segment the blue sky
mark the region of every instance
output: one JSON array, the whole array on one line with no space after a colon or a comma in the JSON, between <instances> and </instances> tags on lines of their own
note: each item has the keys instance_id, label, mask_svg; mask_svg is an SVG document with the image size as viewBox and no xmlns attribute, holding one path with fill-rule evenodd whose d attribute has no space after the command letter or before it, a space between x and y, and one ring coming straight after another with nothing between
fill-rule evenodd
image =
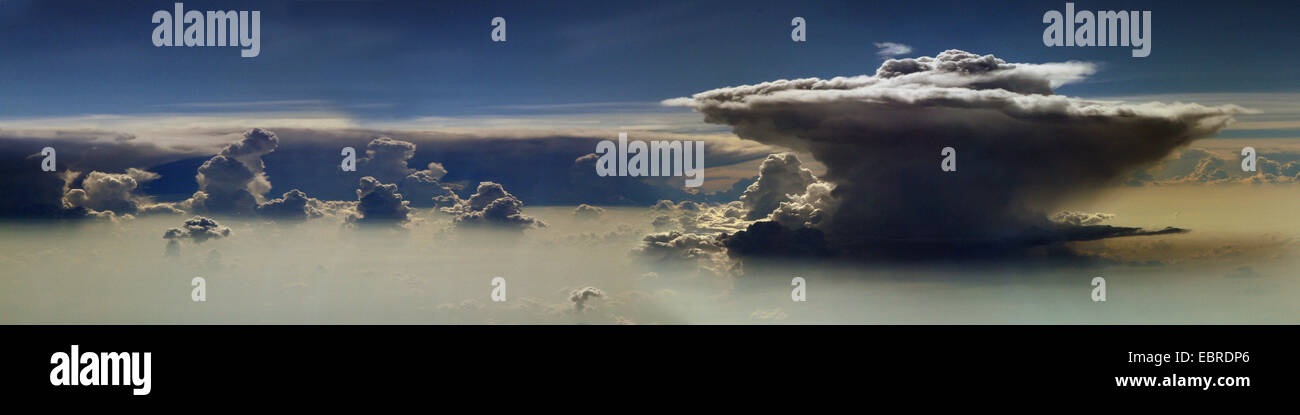
<instances>
[{"instance_id":1,"label":"blue sky","mask_svg":"<svg viewBox=\"0 0 1300 415\"><path fill-rule=\"evenodd\" d=\"M1101 1L1076 2L1076 8L1092 10L1136 9L1153 10L1153 53L1147 58L1131 58L1127 48L1049 48L1042 45L1043 12L1064 9L1064 1L796 2L728 1L674 2L453 2L303 1L290 2L186 1L186 10L261 10L263 50L258 58L240 59L236 48L155 48L150 41L152 11L171 8L173 1L85 2L0 0L0 52L0 117L51 117L87 114L330 110L367 120L539 113L601 107L601 103L653 102L719 87L795 77L871 74L880 63L874 42L898 42L913 46L915 56L935 54L949 47L993 54L1012 62L1083 60L1101 63L1101 71L1084 83L1064 87L1060 93L1085 96L1117 96L1205 93L1293 92L1299 89L1296 22L1300 8L1290 3L1127 2ZM508 42L491 43L489 22L495 15L507 18ZM808 20L808 42L790 42L790 19L796 15Z\"/></svg>"}]
</instances>

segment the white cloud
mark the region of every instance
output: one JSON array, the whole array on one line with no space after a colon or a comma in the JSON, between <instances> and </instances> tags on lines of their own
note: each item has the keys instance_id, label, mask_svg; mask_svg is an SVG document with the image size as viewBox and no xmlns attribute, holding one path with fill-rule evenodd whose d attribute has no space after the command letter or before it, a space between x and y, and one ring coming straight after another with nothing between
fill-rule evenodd
<instances>
[{"instance_id":1,"label":"white cloud","mask_svg":"<svg viewBox=\"0 0 1300 415\"><path fill-rule=\"evenodd\" d=\"M877 55L884 57L892 57L907 54L912 52L912 47L908 45L894 42L877 42L873 44L878 48Z\"/></svg>"}]
</instances>

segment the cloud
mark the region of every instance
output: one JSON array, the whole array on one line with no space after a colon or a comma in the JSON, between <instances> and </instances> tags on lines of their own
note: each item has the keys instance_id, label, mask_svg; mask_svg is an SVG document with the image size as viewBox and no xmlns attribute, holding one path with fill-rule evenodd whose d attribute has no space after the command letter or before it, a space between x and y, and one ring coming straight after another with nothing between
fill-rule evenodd
<instances>
[{"instance_id":1,"label":"cloud","mask_svg":"<svg viewBox=\"0 0 1300 415\"><path fill-rule=\"evenodd\" d=\"M912 47L908 45L894 42L877 42L873 44L878 48L877 55L884 57L889 57L907 54L912 52Z\"/></svg>"},{"instance_id":2,"label":"cloud","mask_svg":"<svg viewBox=\"0 0 1300 415\"><path fill-rule=\"evenodd\" d=\"M757 256L806 257L822 257L829 256L833 253L828 246L821 230L814 228L799 228L791 229L773 221L759 221L752 224L745 229L721 238L729 254L736 257Z\"/></svg>"},{"instance_id":3,"label":"cloud","mask_svg":"<svg viewBox=\"0 0 1300 415\"><path fill-rule=\"evenodd\" d=\"M658 215L653 219L652 224L655 232L665 232L677 228L678 222L670 216L666 215Z\"/></svg>"},{"instance_id":4,"label":"cloud","mask_svg":"<svg viewBox=\"0 0 1300 415\"><path fill-rule=\"evenodd\" d=\"M734 232L745 228L751 221L745 219L746 210L741 201L733 201L726 203L706 203L687 201L675 202L668 200L660 200L649 208L657 215L652 223L656 231L682 230L686 233L706 235L724 232Z\"/></svg>"},{"instance_id":5,"label":"cloud","mask_svg":"<svg viewBox=\"0 0 1300 415\"><path fill-rule=\"evenodd\" d=\"M265 201L265 195L272 187L263 157L275 152L279 146L280 140L276 133L262 128L254 128L243 133L241 139L224 147L199 167L196 178L199 188L189 199L173 204L159 206L175 210L184 209L197 213L213 213L235 215L258 215L268 218L292 220L303 220L324 215L316 206L320 203L296 188L282 194L280 198Z\"/></svg>"},{"instance_id":6,"label":"cloud","mask_svg":"<svg viewBox=\"0 0 1300 415\"><path fill-rule=\"evenodd\" d=\"M522 213L523 202L508 192L499 184L492 182L480 182L475 194L453 207L443 208L443 211L455 215L454 222L457 226L476 226L485 225L507 229L516 229L520 230L532 227L545 227L545 223Z\"/></svg>"},{"instance_id":7,"label":"cloud","mask_svg":"<svg viewBox=\"0 0 1300 415\"><path fill-rule=\"evenodd\" d=\"M390 138L385 136L377 138L368 143L366 147L366 156L358 161L358 169L363 170L369 175L383 181L394 183L415 171L407 166L407 161L413 157L417 146L410 142Z\"/></svg>"},{"instance_id":8,"label":"cloud","mask_svg":"<svg viewBox=\"0 0 1300 415\"><path fill-rule=\"evenodd\" d=\"M572 215L576 218L583 219L596 219L605 213L605 209L598 207L585 204L580 204L572 211Z\"/></svg>"},{"instance_id":9,"label":"cloud","mask_svg":"<svg viewBox=\"0 0 1300 415\"><path fill-rule=\"evenodd\" d=\"M707 205L691 201L686 201L674 202L671 200L664 199L656 202L649 208L653 211L673 211L677 210L697 212L704 208Z\"/></svg>"},{"instance_id":10,"label":"cloud","mask_svg":"<svg viewBox=\"0 0 1300 415\"><path fill-rule=\"evenodd\" d=\"M95 171L74 178L68 189L64 192L63 199L64 207L70 209L85 209L91 214L110 212L115 215L131 215L157 213L182 213L181 211L167 204L155 204L150 198L137 193L142 184L160 178L158 174L134 168L128 168L125 173L107 173Z\"/></svg>"},{"instance_id":11,"label":"cloud","mask_svg":"<svg viewBox=\"0 0 1300 415\"><path fill-rule=\"evenodd\" d=\"M405 222L409 220L408 216L411 210L401 194L399 193L395 184L385 184L370 176L360 178L359 187L356 191L358 202L355 215L349 219L354 222L364 224L396 224Z\"/></svg>"},{"instance_id":12,"label":"cloud","mask_svg":"<svg viewBox=\"0 0 1300 415\"><path fill-rule=\"evenodd\" d=\"M801 204L781 212L799 218L818 212L820 219L803 224L821 232L831 250L842 255L881 252L921 255L977 255L1063 241L1141 234L1141 230L1100 226L1073 227L1051 223L1045 215L1068 196L1098 190L1198 139L1221 131L1242 108L1235 106L1094 101L1055 95L1052 87L1079 80L1096 69L1090 64L1075 62L1039 64L1009 63L995 57L950 49L933 58L889 59L873 75L825 80L814 78L785 80L717 89L666 101L666 105L687 106L703 114L707 122L728 125L742 138L809 153L828 168L822 179L830 185L805 194ZM958 172L940 170L940 149L956 148ZM766 226L745 236L805 238L812 234L783 234ZM780 247L766 239L745 244L733 237L728 244L739 247Z\"/></svg>"},{"instance_id":13,"label":"cloud","mask_svg":"<svg viewBox=\"0 0 1300 415\"><path fill-rule=\"evenodd\" d=\"M256 209L258 214L264 217L293 220L305 220L309 218L318 217L323 215L322 211L311 205L311 199L304 193L296 189L294 189L283 194L281 198L269 200L265 203L258 205Z\"/></svg>"},{"instance_id":14,"label":"cloud","mask_svg":"<svg viewBox=\"0 0 1300 415\"><path fill-rule=\"evenodd\" d=\"M1272 184L1300 182L1300 153L1293 151L1272 151L1258 153L1256 160L1256 171L1250 172L1241 170L1242 157L1235 153L1219 153L1197 148L1189 148L1148 168L1137 171L1128 177L1125 183L1131 186L1189 184Z\"/></svg>"},{"instance_id":15,"label":"cloud","mask_svg":"<svg viewBox=\"0 0 1300 415\"><path fill-rule=\"evenodd\" d=\"M400 193L404 195L411 206L426 207L448 206L454 204L459 200L454 191L455 187L439 182L447 174L447 170L441 163L429 162L426 170L416 170L408 166L408 162L415 156L417 147L414 143L383 136L370 141L366 147L366 156L358 161L358 172L371 176L382 182L396 183Z\"/></svg>"},{"instance_id":16,"label":"cloud","mask_svg":"<svg viewBox=\"0 0 1300 415\"><path fill-rule=\"evenodd\" d=\"M569 300L574 303L574 308L575 312L583 312L586 307L588 302L594 299L603 297L604 293L597 288L588 286L571 292Z\"/></svg>"},{"instance_id":17,"label":"cloud","mask_svg":"<svg viewBox=\"0 0 1300 415\"><path fill-rule=\"evenodd\" d=\"M155 143L137 142L130 133L82 129L31 129L17 130L0 128L0 217L66 219L99 217L98 212L79 206L68 206L64 198L68 190L81 188L88 174L79 172L105 172L102 174L119 174L129 169L169 162L196 154L192 150L163 148ZM87 194L72 196L81 203L89 203L101 207L112 205L119 208L130 209L128 199L135 202L137 208L146 207L148 200L134 195L119 202L111 201L110 183L105 183L94 196ZM41 165L45 157L41 152L45 146L56 150L56 172L44 172ZM131 178L136 181L138 192L142 177Z\"/></svg>"},{"instance_id":18,"label":"cloud","mask_svg":"<svg viewBox=\"0 0 1300 415\"><path fill-rule=\"evenodd\" d=\"M761 164L757 181L751 184L739 198L747 212L745 218L749 220L753 220L765 218L783 202L789 201L789 195L797 195L805 193L807 186L817 181L810 170L803 168L799 158L791 153L770 154Z\"/></svg>"},{"instance_id":19,"label":"cloud","mask_svg":"<svg viewBox=\"0 0 1300 415\"><path fill-rule=\"evenodd\" d=\"M200 216L196 216L184 222L182 226L166 230L163 237L172 241L188 239L192 240L196 243L200 243L212 239L220 239L228 236L232 233L229 228L222 226L216 221L212 219ZM171 250L169 243L169 251Z\"/></svg>"},{"instance_id":20,"label":"cloud","mask_svg":"<svg viewBox=\"0 0 1300 415\"><path fill-rule=\"evenodd\" d=\"M265 194L271 189L271 183L264 172L265 166L261 157L277 150L279 137L273 132L258 128L254 128L244 133L242 139L225 147L218 153L200 166L196 178L201 195L196 194L189 204L197 212L206 212L230 214L244 214L253 213Z\"/></svg>"},{"instance_id":21,"label":"cloud","mask_svg":"<svg viewBox=\"0 0 1300 415\"><path fill-rule=\"evenodd\" d=\"M1063 211L1055 214L1051 217L1051 221L1075 226L1096 225L1111 219L1116 215L1105 213L1091 213L1072 211Z\"/></svg>"},{"instance_id":22,"label":"cloud","mask_svg":"<svg viewBox=\"0 0 1300 415\"><path fill-rule=\"evenodd\" d=\"M723 250L721 245L716 239L704 235L674 231L649 234L643 238L643 243L635 252L643 257L655 261L669 261L694 260Z\"/></svg>"},{"instance_id":23,"label":"cloud","mask_svg":"<svg viewBox=\"0 0 1300 415\"><path fill-rule=\"evenodd\" d=\"M204 192L182 207L202 214L251 215L263 200L296 188L317 200L354 201L358 178L368 175L395 185L412 207L443 207L455 204L454 195L471 191L482 180L501 184L530 205L560 205L643 206L661 199L709 201L732 201L748 182L730 194L720 195L688 191L677 177L598 177L594 168L594 158L578 160L594 151L597 142L617 137L619 129L583 130L456 129L439 131L291 127L302 123L238 119L202 118L172 125L174 119L151 118L128 124L106 123L103 127L130 129L126 131L24 127L24 131L0 128L0 195L30 195L18 200L0 198L0 216L80 217L82 213L63 209L64 180L60 174L40 171L40 148L53 145L58 151L59 171L123 173L127 168L138 168L163 175L138 191L161 200L174 200ZM704 140L710 166L720 167L750 161L781 150L716 132L701 134L650 133L630 128L633 139ZM341 171L339 151L345 146L359 150L356 172ZM244 142L249 125L270 125L276 139ZM32 126L66 122L62 119L26 122ZM711 182L725 182L726 177L710 173ZM195 173L206 164L202 184ZM168 124L164 131L150 126L155 122ZM367 148L380 136L388 139Z\"/></svg>"},{"instance_id":24,"label":"cloud","mask_svg":"<svg viewBox=\"0 0 1300 415\"><path fill-rule=\"evenodd\" d=\"M670 270L679 275L695 274L712 277L732 277L738 273L738 263L729 256L727 248L724 244L725 233L710 234L673 231L651 233L643 237L640 245L633 249L631 254L641 262L650 265L660 272Z\"/></svg>"},{"instance_id":25,"label":"cloud","mask_svg":"<svg viewBox=\"0 0 1300 415\"><path fill-rule=\"evenodd\" d=\"M413 206L434 207L442 207L454 205L458 202L459 198L454 191L458 186L441 183L440 178L446 175L447 171L438 163L428 163L429 169L414 171L403 178L398 185L400 191L409 198Z\"/></svg>"},{"instance_id":26,"label":"cloud","mask_svg":"<svg viewBox=\"0 0 1300 415\"><path fill-rule=\"evenodd\" d=\"M781 202L778 208L769 215L769 219L793 229L804 227L816 227L834 208L835 204L833 196L834 185L828 182L819 181L809 184L802 194L791 195L788 201Z\"/></svg>"}]
</instances>

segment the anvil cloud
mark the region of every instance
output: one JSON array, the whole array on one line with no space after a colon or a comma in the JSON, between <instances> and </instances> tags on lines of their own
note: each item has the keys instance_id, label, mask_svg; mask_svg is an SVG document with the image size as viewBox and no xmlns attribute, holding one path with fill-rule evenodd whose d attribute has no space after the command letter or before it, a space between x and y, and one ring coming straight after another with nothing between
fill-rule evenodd
<instances>
[{"instance_id":1,"label":"anvil cloud","mask_svg":"<svg viewBox=\"0 0 1300 415\"><path fill-rule=\"evenodd\" d=\"M996 251L1055 242L1144 234L1134 228L1057 224L1046 218L1064 198L1111 184L1134 171L1158 161L1196 139L1212 135L1226 126L1242 107L1155 102L1138 104L1091 100L1056 95L1053 88L1082 79L1096 70L1092 64L1077 62L1038 64L1009 63L995 57L949 49L935 57L888 60L871 76L795 79L717 89L663 102L667 105L689 107L703 114L707 122L728 125L742 138L810 153L828 169L810 189L817 196L806 194L782 204L780 223L820 230L832 251L857 254L879 252L935 254ZM940 170L940 150L947 146L958 150L958 172ZM791 218L798 212L817 212L816 218ZM816 208L796 205L815 199L820 203ZM828 200L821 194L833 186Z\"/></svg>"}]
</instances>

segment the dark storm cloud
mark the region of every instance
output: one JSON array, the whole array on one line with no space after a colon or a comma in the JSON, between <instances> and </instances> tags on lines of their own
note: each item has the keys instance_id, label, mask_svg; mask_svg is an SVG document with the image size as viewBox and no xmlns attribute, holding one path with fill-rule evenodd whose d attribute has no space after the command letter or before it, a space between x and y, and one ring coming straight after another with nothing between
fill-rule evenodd
<instances>
[{"instance_id":1,"label":"dark storm cloud","mask_svg":"<svg viewBox=\"0 0 1300 415\"><path fill-rule=\"evenodd\" d=\"M831 250L826 244L822 231L814 228L800 228L790 229L776 222L766 221L758 221L750 225L744 230L719 238L730 255L739 257L754 256L809 257L821 257L831 255Z\"/></svg>"},{"instance_id":2,"label":"dark storm cloud","mask_svg":"<svg viewBox=\"0 0 1300 415\"><path fill-rule=\"evenodd\" d=\"M222 226L216 221L212 219L200 216L196 216L184 222L182 226L166 230L163 236L166 239L173 241L187 239L193 240L196 244L212 239L218 239L229 236L231 232L229 228Z\"/></svg>"},{"instance_id":3,"label":"dark storm cloud","mask_svg":"<svg viewBox=\"0 0 1300 415\"><path fill-rule=\"evenodd\" d=\"M1052 223L1046 216L1064 197L1101 188L1197 139L1219 132L1241 108L1236 106L1208 107L1195 104L1132 104L1086 100L1054 95L1051 87L1081 79L1095 69L1084 63L1010 64L989 55L980 56L960 51L947 51L937 57L886 61L876 75L824 80L813 78L722 88L664 102L669 105L688 106L704 114L707 122L730 125L739 137L810 153L828 169L823 179L832 189L820 208L803 210L820 218L798 218L799 209L788 209L784 223L803 223L822 232L829 248L847 254L887 251L953 253L983 245L998 250L1055 242L1142 233L1129 228L1081 227ZM957 149L957 172L940 170L940 150L948 146Z\"/></svg>"},{"instance_id":4,"label":"dark storm cloud","mask_svg":"<svg viewBox=\"0 0 1300 415\"><path fill-rule=\"evenodd\" d=\"M360 179L359 188L355 191L358 202L356 209L356 215L352 218L355 222L363 224L394 224L408 221L410 210L407 203L399 192L395 184L384 184L372 177L367 176Z\"/></svg>"}]
</instances>

